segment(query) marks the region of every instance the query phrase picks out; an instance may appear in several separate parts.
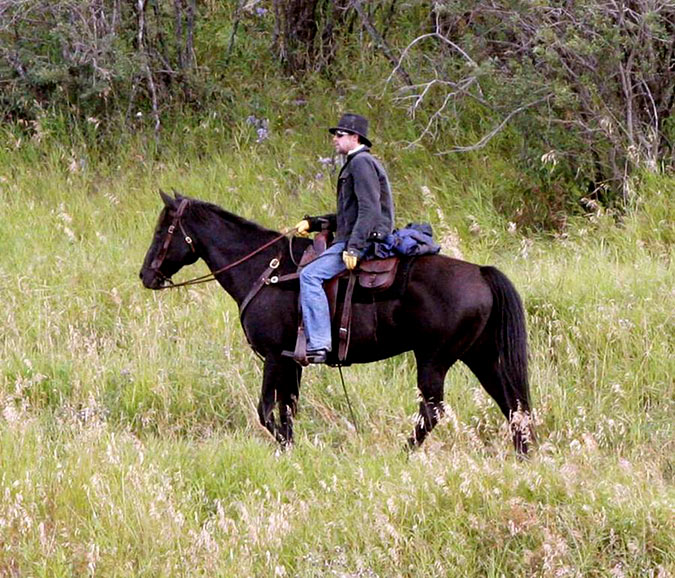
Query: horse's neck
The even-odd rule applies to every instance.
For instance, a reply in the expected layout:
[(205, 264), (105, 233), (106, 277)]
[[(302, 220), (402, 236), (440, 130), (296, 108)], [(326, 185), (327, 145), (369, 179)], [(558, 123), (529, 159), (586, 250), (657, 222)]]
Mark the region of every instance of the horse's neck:
[(255, 282), (268, 265), (271, 259), (276, 256), (274, 248), (270, 248), (250, 257), (241, 263), (221, 273), (216, 272), (250, 255), (275, 236), (274, 232), (257, 227), (253, 224), (226, 222), (222, 216), (214, 216), (207, 229), (200, 237), (200, 244), (203, 248), (202, 257), (212, 273), (216, 273), (217, 280), (239, 305), (244, 299)]

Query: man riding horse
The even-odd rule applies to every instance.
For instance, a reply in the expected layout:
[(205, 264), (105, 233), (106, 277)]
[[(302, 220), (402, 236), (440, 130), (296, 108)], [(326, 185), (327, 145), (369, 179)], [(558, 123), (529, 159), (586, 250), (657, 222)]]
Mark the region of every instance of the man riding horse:
[(329, 304), (322, 283), (346, 270), (353, 270), (366, 253), (371, 242), (384, 238), (393, 231), (394, 210), (388, 177), (383, 167), (370, 153), (371, 142), (368, 138), (368, 120), (359, 114), (347, 113), (342, 115), (337, 126), (329, 129), (337, 152), (346, 158), (338, 177), (336, 213), (315, 217), (307, 216), (295, 226), (300, 235), (328, 228), (336, 233), (334, 243), (318, 258), (307, 265), (300, 274), (300, 298), (303, 318), (307, 339), (307, 361), (311, 363), (325, 363), (332, 346)]
[[(438, 254), (428, 254), (407, 260), (401, 282), (395, 291), (379, 292), (377, 298), (352, 301), (350, 345), (343, 359), (345, 365), (378, 361), (412, 350), (415, 357), (420, 414), (408, 443), (411, 447), (420, 446), (444, 413), (444, 380), (449, 369), (459, 360), (468, 366), (507, 418), (516, 452), (526, 454), (533, 440), (528, 374), (525, 314), (520, 297), (510, 280), (495, 267), (477, 265)], [(217, 280), (237, 303), (242, 327), (251, 348), (265, 360), (258, 410), (259, 422), (285, 447), (293, 443), (293, 420), (297, 410), (303, 366), (286, 354), (298, 343), (298, 305), (297, 264), (311, 244), (308, 240), (289, 244), (287, 235), (264, 227), (208, 202), (176, 194), (174, 198), (161, 192), (164, 205), (139, 275), (145, 287), (156, 290)], [(390, 189), (383, 169), (368, 152), (367, 121), (356, 115), (345, 115), (334, 130), (336, 149), (348, 157), (339, 177), (337, 215), (304, 219), (297, 228), (305, 232), (321, 228), (323, 221), (337, 232), (337, 243), (305, 267), (301, 276), (302, 303), (315, 364), (331, 349), (329, 316), (321, 281), (356, 266), (368, 247), (376, 249), (379, 257), (390, 240), (369, 244), (383, 234), (390, 238), (393, 216)], [(173, 285), (172, 276), (202, 258), (211, 273)], [(350, 275), (345, 295), (355, 279)]]

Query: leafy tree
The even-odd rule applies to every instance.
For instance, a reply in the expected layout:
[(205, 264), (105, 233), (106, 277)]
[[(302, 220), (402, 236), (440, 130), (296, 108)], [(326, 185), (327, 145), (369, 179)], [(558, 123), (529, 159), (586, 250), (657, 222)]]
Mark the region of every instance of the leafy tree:
[(341, 0), (274, 0), (275, 25), (275, 50), (290, 73), (302, 72), (309, 69), (321, 68), (330, 62), (334, 55), (334, 29), (336, 20), (340, 20), (342, 13)]
[(154, 0), (61, 0), (54, 2), (43, 0), (0, 0), (0, 79), (4, 87), (0, 100), (0, 112), (11, 119), (31, 120), (46, 108), (67, 108), (78, 118), (101, 116), (108, 117), (114, 112), (127, 109), (127, 117), (137, 105), (143, 108), (147, 102), (155, 122), (155, 130), (159, 131), (160, 108), (175, 98), (194, 99), (192, 71), (195, 65), (193, 42), (197, 0), (175, 0), (171, 3)]
[(598, 1), (568, 2), (508, 0), (482, 0), (478, 2), (440, 0), (432, 3), (432, 27), (403, 48), (400, 65), (413, 61), (419, 79), (400, 88), (399, 97), (406, 102), (411, 114), (424, 120), (418, 139), (435, 138), (467, 107), (479, 105), (497, 119), (480, 141), (464, 145), (456, 144), (440, 154), (480, 149), (511, 122), (525, 139), (528, 160), (568, 167), (566, 172), (593, 194), (607, 198), (618, 192), (626, 201), (630, 195), (629, 176), (638, 168), (657, 170), (674, 162), (672, 111), (675, 85), (675, 4), (672, 0)]

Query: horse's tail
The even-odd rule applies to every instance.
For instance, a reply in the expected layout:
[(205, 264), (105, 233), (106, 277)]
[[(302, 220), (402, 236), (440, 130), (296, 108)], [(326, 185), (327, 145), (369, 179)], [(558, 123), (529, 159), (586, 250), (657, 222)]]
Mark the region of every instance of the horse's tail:
[(488, 325), (493, 333), (494, 343), (498, 356), (498, 368), (502, 381), (509, 407), (527, 412), (528, 418), (531, 405), (528, 376), (527, 343), (525, 316), (521, 300), (515, 288), (509, 279), (496, 268), (489, 266), (480, 267), (481, 274), (489, 286), (493, 295), (493, 306)]

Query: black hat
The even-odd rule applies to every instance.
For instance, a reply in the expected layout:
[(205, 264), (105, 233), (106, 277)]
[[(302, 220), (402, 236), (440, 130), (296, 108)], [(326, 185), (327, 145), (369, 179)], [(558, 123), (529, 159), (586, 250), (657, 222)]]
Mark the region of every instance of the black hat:
[(373, 145), (367, 136), (368, 130), (368, 120), (364, 117), (360, 115), (351, 113), (344, 113), (340, 119), (337, 126), (329, 128), (329, 133), (334, 134), (338, 130), (356, 134), (361, 138), (361, 140), (366, 146), (370, 147)]

